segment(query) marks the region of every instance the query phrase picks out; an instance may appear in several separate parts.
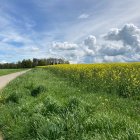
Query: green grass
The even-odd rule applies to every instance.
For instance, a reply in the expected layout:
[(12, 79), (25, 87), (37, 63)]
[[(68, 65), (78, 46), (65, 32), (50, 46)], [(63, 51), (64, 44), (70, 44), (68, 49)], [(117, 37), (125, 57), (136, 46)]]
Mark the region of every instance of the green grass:
[(140, 101), (128, 98), (124, 98), (120, 97), (115, 94), (100, 93), (88, 92), (81, 89), (70, 84), (70, 82), (63, 78), (58, 77), (49, 71), (41, 69), (33, 69), (33, 70), (22, 76), (16, 79), (7, 86), (0, 94), (0, 128), (6, 140), (140, 140)]
[(22, 71), (24, 69), (0, 69), (0, 76), (5, 75), (16, 72)]

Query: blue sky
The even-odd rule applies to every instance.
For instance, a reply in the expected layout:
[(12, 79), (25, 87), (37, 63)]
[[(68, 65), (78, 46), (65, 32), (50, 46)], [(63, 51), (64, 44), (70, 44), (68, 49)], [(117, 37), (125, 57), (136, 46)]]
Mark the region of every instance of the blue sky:
[[(139, 9), (140, 1), (138, 0), (71, 0), (12, 0), (0, 0), (0, 62), (15, 62), (19, 60), (30, 58), (38, 58), (57, 57), (61, 57), (69, 60), (73, 63), (85, 63), (119, 61), (139, 61), (140, 57), (138, 49), (140, 42), (140, 7)], [(115, 39), (110, 37), (110, 32), (114, 35), (115, 31), (112, 31), (112, 27), (118, 30), (118, 35), (115, 34)], [(131, 43), (127, 41), (131, 39)]]

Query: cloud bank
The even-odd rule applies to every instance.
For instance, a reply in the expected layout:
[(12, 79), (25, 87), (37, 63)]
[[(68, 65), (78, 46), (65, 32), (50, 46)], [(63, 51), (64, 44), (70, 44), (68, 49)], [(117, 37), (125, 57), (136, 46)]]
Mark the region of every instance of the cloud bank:
[(69, 60), (69, 58), (72, 62), (83, 63), (90, 63), (109, 62), (125, 62), (136, 61), (140, 61), (140, 29), (136, 26), (132, 24), (125, 24), (121, 29), (115, 28), (116, 29), (111, 29), (109, 32), (104, 35), (100, 35), (103, 36), (98, 40), (94, 35), (90, 35), (81, 42), (81, 44), (74, 44), (66, 42), (62, 43), (55, 43), (53, 47), (53, 51), (55, 52), (58, 49), (62, 51), (61, 54), (62, 55), (67, 59)]
[(129, 45), (133, 51), (140, 51), (140, 29), (136, 26), (132, 24), (127, 24), (121, 29), (113, 29), (108, 33), (104, 36), (104, 39), (111, 41), (122, 41), (124, 46), (125, 46)]

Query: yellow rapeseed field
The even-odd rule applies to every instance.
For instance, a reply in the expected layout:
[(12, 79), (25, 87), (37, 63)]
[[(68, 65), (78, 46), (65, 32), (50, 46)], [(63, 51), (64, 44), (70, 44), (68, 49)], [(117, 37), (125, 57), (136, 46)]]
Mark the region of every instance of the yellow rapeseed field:
[(116, 93), (124, 97), (138, 97), (140, 93), (140, 63), (112, 63), (108, 64), (68, 64), (58, 65), (48, 66), (45, 68), (49, 69), (55, 73), (67, 79), (73, 83), (74, 83), (82, 88), (82, 89), (90, 91), (103, 92), (112, 93)]

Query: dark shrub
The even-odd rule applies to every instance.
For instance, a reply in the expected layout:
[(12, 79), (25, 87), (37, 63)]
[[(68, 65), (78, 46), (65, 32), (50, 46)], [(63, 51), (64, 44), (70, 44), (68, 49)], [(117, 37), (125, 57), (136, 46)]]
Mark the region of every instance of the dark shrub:
[(18, 95), (15, 93), (12, 94), (8, 97), (6, 98), (5, 102), (8, 103), (10, 102), (17, 103), (19, 102), (19, 97), (20, 99), (19, 95)]
[(38, 96), (39, 94), (45, 92), (46, 91), (46, 87), (42, 85), (39, 85), (39, 86), (35, 88), (31, 91), (31, 95), (34, 97)]

